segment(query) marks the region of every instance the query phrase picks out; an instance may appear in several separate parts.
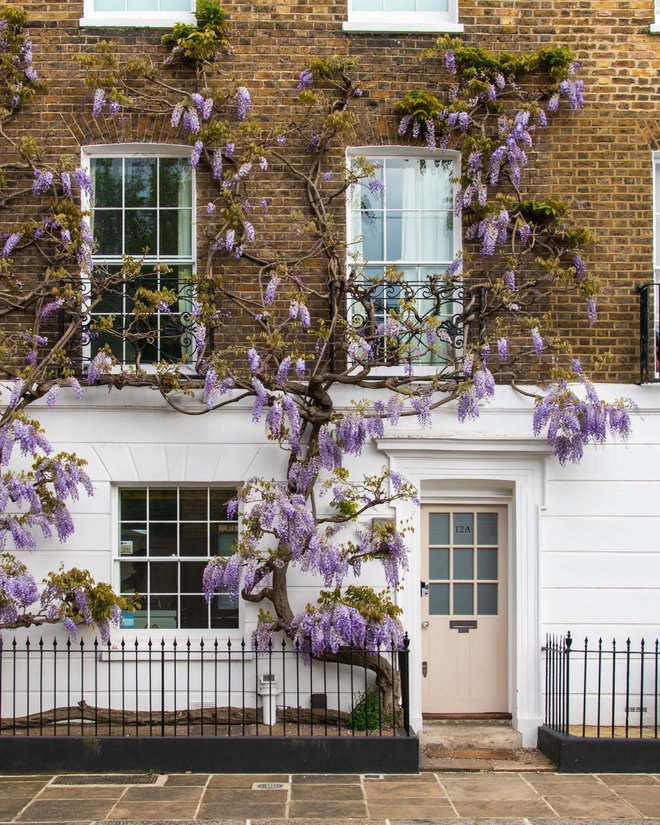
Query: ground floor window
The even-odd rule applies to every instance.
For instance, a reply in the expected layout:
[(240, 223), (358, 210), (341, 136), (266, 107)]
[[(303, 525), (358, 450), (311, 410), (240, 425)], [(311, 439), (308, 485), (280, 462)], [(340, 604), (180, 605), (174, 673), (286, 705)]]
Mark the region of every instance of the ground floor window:
[(228, 517), (227, 504), (235, 495), (235, 490), (226, 488), (146, 486), (119, 489), (119, 529), (118, 558), (120, 590), (123, 595), (139, 594), (140, 608), (133, 614), (127, 614), (123, 620), (123, 627), (139, 629), (229, 629), (238, 627), (238, 606), (228, 594), (217, 594), (208, 605), (202, 592), (202, 574), (210, 557), (232, 555), (237, 539), (237, 519)]

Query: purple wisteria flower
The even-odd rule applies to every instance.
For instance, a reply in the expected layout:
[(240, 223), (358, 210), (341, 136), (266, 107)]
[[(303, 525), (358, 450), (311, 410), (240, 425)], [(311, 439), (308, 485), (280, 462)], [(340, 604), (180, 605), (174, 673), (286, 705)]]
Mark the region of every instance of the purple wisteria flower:
[(313, 73), (311, 69), (307, 68), (300, 73), (298, 80), (297, 86), (297, 90), (300, 91), (309, 88), (313, 85)]
[(46, 192), (53, 186), (53, 173), (49, 171), (34, 170), (34, 180), (32, 186), (32, 193), (36, 195)]
[(8, 258), (17, 245), (20, 241), (23, 236), (23, 233), (19, 231), (13, 233), (8, 236), (4, 244), (2, 251), (0, 255), (3, 258)]
[(536, 327), (531, 330), (531, 334), (534, 350), (537, 356), (540, 357), (543, 355), (544, 349), (544, 341), (539, 331)]
[(99, 88), (95, 90), (92, 109), (92, 116), (97, 117), (101, 114), (106, 103), (106, 94), (104, 88)]
[(508, 343), (506, 338), (502, 337), (498, 339), (497, 346), (498, 356), (498, 360), (505, 362), (508, 358)]
[(252, 108), (252, 103), (249, 91), (243, 86), (239, 86), (236, 91), (236, 98), (237, 116), (240, 121), (245, 121), (247, 118)]
[(597, 309), (596, 300), (593, 298), (588, 298), (586, 302), (586, 309), (587, 319), (590, 326), (592, 326), (596, 323)]

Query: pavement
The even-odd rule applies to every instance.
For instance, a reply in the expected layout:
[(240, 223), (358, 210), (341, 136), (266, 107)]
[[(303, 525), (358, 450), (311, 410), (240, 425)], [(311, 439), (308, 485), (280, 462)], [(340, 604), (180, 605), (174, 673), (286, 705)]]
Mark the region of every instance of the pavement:
[(69, 823), (83, 825), (110, 822), (120, 825), (275, 825), (289, 819), (300, 825), (443, 825), (460, 820), (460, 825), (585, 825), (596, 822), (624, 825), (642, 820), (660, 825), (660, 774), (582, 775), (532, 771), (482, 772), (427, 772), (411, 775), (289, 775), (228, 775), (208, 774), (55, 776), (51, 775), (0, 776), (0, 823)]

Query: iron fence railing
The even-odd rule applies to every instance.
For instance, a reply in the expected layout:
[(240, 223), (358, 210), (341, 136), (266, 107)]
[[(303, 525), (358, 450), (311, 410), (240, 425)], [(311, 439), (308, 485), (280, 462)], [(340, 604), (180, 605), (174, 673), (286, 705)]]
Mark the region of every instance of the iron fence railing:
[[(270, 644), (265, 651), (254, 652), (245, 640), (179, 641), (175, 639), (133, 640), (104, 644), (96, 640), (6, 641), (0, 640), (0, 736), (131, 736), (364, 735), (389, 736), (410, 735), (409, 712), (409, 640), (406, 636), (402, 649), (342, 649), (338, 656), (329, 652), (323, 660), (311, 659), (294, 645)], [(374, 652), (378, 656), (379, 688), (374, 684)]]
[(651, 283), (643, 285), (638, 288), (640, 296), (640, 383), (651, 383), (660, 382), (660, 283)]
[(648, 645), (643, 638), (635, 645), (629, 638), (620, 646), (615, 640), (606, 645), (601, 638), (591, 645), (586, 637), (582, 646), (576, 646), (570, 632), (565, 636), (547, 636), (545, 648), (545, 725), (561, 734), (588, 737), (658, 738), (659, 724), (659, 690), (660, 660), (658, 639)]

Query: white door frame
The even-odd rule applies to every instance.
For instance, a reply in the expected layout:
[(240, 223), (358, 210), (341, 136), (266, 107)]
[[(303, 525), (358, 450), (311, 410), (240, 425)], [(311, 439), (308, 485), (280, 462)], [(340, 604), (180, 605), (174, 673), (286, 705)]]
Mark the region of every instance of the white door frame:
[[(377, 448), (388, 457), (390, 469), (399, 472), (418, 489), (422, 503), (489, 503), (508, 504), (509, 569), (509, 705), (514, 727), (522, 733), (524, 747), (536, 747), (537, 729), (542, 722), (542, 670), (539, 602), (539, 516), (545, 505), (547, 459), (552, 453), (552, 448), (538, 439), (510, 439), (441, 437), (402, 432), (376, 441)], [(409, 537), (410, 549), (407, 585), (400, 595), (399, 603), (403, 610), (403, 622), (411, 637), (411, 665), (410, 669), (411, 723), (415, 730), (421, 729), (421, 610), (419, 592), (421, 577), (421, 509), (408, 501), (395, 504), (397, 524), (409, 523), (415, 530)]]

